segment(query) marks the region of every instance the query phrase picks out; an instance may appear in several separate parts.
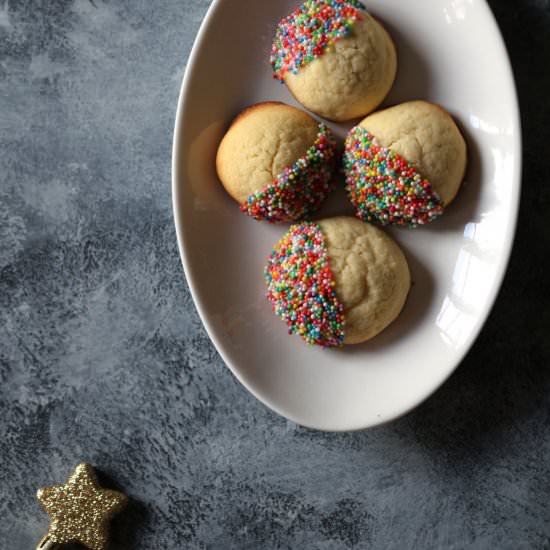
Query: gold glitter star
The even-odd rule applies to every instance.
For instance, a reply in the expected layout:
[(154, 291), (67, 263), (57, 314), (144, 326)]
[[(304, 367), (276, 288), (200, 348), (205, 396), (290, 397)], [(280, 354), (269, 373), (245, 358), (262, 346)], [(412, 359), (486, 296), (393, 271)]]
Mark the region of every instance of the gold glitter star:
[(90, 465), (83, 463), (78, 466), (65, 485), (58, 485), (38, 490), (37, 496), (51, 520), (49, 531), (42, 541), (47, 541), (46, 545), (38, 547), (52, 548), (56, 546), (71, 543), (79, 543), (91, 550), (105, 550), (108, 543), (108, 525), (113, 516), (124, 508), (127, 503), (127, 497), (119, 492), (102, 488), (98, 483), (94, 470)]

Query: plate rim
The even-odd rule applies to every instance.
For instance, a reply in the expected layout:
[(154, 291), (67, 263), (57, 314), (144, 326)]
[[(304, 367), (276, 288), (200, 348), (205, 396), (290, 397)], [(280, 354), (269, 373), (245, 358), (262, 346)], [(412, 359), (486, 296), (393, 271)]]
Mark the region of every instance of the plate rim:
[(457, 357), (452, 368), (439, 377), (434, 377), (423, 392), (419, 392), (412, 401), (398, 411), (378, 421), (369, 423), (361, 422), (336, 428), (327, 428), (302, 422), (274, 403), (269, 397), (259, 394), (252, 385), (244, 379), (239, 370), (229, 358), (224, 346), (218, 337), (207, 316), (203, 314), (203, 309), (197, 294), (184, 244), (186, 231), (180, 210), (178, 206), (181, 200), (179, 151), (184, 132), (183, 112), (201, 46), (205, 39), (209, 25), (220, 5), (229, 0), (213, 0), (204, 16), (188, 57), (178, 97), (173, 133), (171, 167), (171, 183), (172, 209), (180, 258), (190, 293), (204, 328), (224, 363), (241, 384), (258, 400), (274, 412), (301, 426), (319, 431), (337, 433), (361, 431), (390, 423), (406, 415), (419, 406), (438, 390), (456, 371), (477, 340), (493, 310), (509, 268), (511, 256), (517, 235), (517, 227), (522, 193), (523, 149), (523, 138), (520, 106), (515, 75), (506, 43), (494, 14), (486, 0), (477, 0), (487, 12), (488, 20), (493, 27), (494, 35), (500, 48), (514, 105), (514, 111), (511, 117), (517, 130), (514, 140), (514, 147), (517, 154), (517, 161), (514, 165), (513, 183), (511, 203), (513, 203), (507, 238), (502, 250), (503, 261), (495, 277), (485, 311), (479, 315), (477, 325), (472, 331)]

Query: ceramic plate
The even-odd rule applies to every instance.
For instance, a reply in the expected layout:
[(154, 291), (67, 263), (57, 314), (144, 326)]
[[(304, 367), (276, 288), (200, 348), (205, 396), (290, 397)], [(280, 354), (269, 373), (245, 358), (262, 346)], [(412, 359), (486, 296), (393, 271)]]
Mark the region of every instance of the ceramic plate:
[[(468, 351), (486, 319), (503, 279), (513, 240), (520, 196), (521, 136), (516, 91), (506, 50), (493, 16), (484, 0), (371, 0), (367, 9), (384, 23), (396, 41), (399, 58), (399, 77), (385, 105), (421, 98), (442, 104), (454, 115), (469, 145), (469, 166), (465, 184), (458, 197), (439, 221), (418, 230), (394, 229), (389, 231), (406, 252), (415, 284), (400, 318), (378, 337), (362, 346), (326, 351), (306, 346), (298, 337), (288, 337), (285, 324), (273, 316), (264, 295), (263, 266), (272, 246), (289, 226), (260, 223), (243, 215), (221, 186), (215, 172), (215, 155), (220, 139), (231, 120), (244, 106), (271, 99), (296, 104), (286, 88), (272, 79), (268, 56), (276, 23), (298, 5), (292, 0), (214, 0), (201, 28), (188, 63), (177, 110), (173, 154), (173, 193), (174, 213), (182, 261), (195, 303), (210, 337), (227, 365), (250, 392), (272, 409), (303, 426), (337, 431), (367, 428), (396, 418), (419, 404), (444, 382)], [(320, 213), (320, 217), (353, 212), (341, 188)], [(330, 125), (342, 137), (350, 125)]]

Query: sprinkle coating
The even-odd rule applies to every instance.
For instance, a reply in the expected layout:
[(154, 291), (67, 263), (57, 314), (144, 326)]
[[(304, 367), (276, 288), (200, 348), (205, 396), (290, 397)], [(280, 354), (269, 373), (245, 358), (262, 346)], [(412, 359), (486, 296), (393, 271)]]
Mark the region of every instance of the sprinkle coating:
[(351, 130), (346, 140), (344, 158), (344, 168), (346, 175), (346, 189), (351, 201), (356, 208), (358, 218), (364, 221), (377, 223), (381, 225), (396, 225), (414, 227), (428, 223), (443, 214), (444, 204), (429, 182), (421, 176), (414, 164), (392, 150), (381, 146), (373, 135), (364, 128), (357, 126)]
[(338, 40), (349, 35), (352, 25), (363, 18), (361, 13), (366, 8), (357, 0), (306, 0), (300, 7), (281, 21), (277, 28), (271, 54), (271, 61), (274, 77), (282, 82), (287, 72), (297, 74), (300, 68), (320, 56)]
[(345, 324), (343, 306), (336, 295), (334, 277), (330, 268), (328, 253), (324, 236), (319, 225), (311, 222), (291, 226), (287, 233), (275, 246), (269, 258), (265, 270), (265, 277), (268, 288), (267, 297), (271, 303), (273, 312), (288, 324), (288, 334), (297, 334), (310, 345), (318, 345), (324, 347), (339, 347), (343, 345)]
[(325, 124), (320, 124), (317, 139), (304, 156), (297, 160), (291, 167), (287, 167), (274, 180), (261, 191), (251, 194), (241, 206), (241, 211), (253, 217), (257, 220), (266, 220), (270, 222), (291, 222), (296, 221), (316, 211), (334, 187), (332, 180), (332, 175), (335, 168), (337, 152), (336, 142), (329, 128)]

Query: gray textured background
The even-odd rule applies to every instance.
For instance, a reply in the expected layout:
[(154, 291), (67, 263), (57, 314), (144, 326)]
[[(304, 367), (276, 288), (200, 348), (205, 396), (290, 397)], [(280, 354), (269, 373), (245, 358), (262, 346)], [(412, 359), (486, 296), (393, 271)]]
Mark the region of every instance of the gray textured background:
[(246, 393), (224, 367), (205, 334), (188, 293), (177, 252), (170, 205), (170, 147), (175, 106), (187, 55), (210, 0), (0, 0), (0, 549), (32, 550), (48, 524), (34, 497), (37, 486), (63, 481), (77, 462), (84, 458), (100, 468), (106, 481), (130, 494), (132, 506), (113, 524), (113, 549), (420, 549), (550, 549), (550, 343), (549, 336), (550, 178), (546, 164), (550, 150), (550, 0), (491, 1), (509, 47), (519, 84), (526, 142), (523, 199), (517, 244), (505, 285), (487, 326), (463, 365), (441, 391), (415, 412), (389, 426), (364, 433), (333, 435), (311, 432), (275, 416)]

